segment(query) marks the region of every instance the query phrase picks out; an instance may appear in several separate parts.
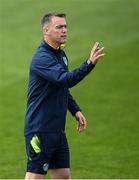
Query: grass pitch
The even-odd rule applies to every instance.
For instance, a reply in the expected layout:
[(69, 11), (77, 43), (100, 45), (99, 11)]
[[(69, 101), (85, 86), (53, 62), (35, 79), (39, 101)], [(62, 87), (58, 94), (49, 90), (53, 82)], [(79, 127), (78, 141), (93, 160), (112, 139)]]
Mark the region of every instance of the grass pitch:
[(69, 36), (67, 45), (65, 49), (69, 58), (71, 71), (89, 57), (90, 50), (94, 42), (98, 41), (105, 46), (106, 55), (91, 74), (83, 81), (71, 90), (73, 95), (81, 107), (88, 122), (88, 127), (85, 133), (81, 134), (76, 132), (76, 122), (69, 113), (67, 119), (67, 134), (71, 151), (71, 170), (72, 178), (126, 178), (139, 178), (139, 87), (138, 81), (139, 77), (139, 57), (138, 53), (139, 45), (139, 25), (138, 21), (139, 13), (139, 0), (58, 0), (48, 1), (26, 0), (0, 0), (0, 178), (23, 178), (25, 173), (26, 165), (25, 145), (23, 136), (24, 116), (26, 105), (27, 87), (29, 66), (33, 53), (39, 44), (42, 38), (40, 27), (40, 19), (43, 14), (52, 11), (58, 11), (67, 13), (67, 19), (69, 31)]

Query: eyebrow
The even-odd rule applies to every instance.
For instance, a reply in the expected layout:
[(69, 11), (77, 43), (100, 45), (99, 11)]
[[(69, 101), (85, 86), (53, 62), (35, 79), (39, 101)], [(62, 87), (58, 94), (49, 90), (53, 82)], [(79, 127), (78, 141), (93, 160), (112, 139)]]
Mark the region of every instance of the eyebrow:
[(55, 27), (60, 29), (64, 27), (67, 28), (67, 25), (65, 24), (63, 25), (55, 25), (57, 26)]

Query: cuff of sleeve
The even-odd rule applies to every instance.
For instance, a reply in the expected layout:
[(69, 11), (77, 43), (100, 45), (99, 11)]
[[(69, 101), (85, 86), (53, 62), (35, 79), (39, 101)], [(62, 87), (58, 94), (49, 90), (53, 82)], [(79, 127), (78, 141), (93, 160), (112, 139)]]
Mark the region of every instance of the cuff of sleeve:
[(81, 113), (81, 109), (79, 109), (81, 108), (77, 109), (71, 112), (72, 115), (75, 116), (76, 112), (80, 111)]
[(95, 66), (89, 58), (86, 62), (86, 63), (92, 67), (96, 67)]
[(87, 60), (84, 62), (84, 66), (86, 67), (87, 74), (93, 70), (95, 66), (96, 65), (92, 64), (93, 63), (89, 61), (91, 60)]

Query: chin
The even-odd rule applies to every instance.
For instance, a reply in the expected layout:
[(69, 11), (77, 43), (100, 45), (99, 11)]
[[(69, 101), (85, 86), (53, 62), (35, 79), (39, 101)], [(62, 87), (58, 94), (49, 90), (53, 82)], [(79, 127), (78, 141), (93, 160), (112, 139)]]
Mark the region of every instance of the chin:
[(66, 42), (66, 40), (62, 41), (61, 40), (60, 44), (65, 44)]
[(61, 41), (57, 41), (57, 42), (59, 45), (67, 43), (66, 42), (66, 40), (59, 40)]

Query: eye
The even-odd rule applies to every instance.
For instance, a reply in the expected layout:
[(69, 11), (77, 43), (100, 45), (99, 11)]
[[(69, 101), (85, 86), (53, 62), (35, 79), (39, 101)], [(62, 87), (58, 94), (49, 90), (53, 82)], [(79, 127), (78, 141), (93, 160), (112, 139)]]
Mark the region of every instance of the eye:
[(58, 29), (67, 28), (67, 25), (59, 25), (55, 27)]

